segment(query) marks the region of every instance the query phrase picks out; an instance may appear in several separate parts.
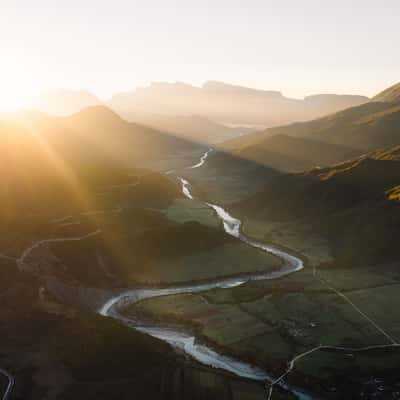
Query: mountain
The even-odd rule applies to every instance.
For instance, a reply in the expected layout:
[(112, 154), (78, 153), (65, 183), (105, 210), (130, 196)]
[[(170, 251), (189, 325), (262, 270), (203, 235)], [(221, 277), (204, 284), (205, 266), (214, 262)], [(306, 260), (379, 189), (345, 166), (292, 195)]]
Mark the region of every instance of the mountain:
[(318, 110), (321, 115), (325, 114), (327, 115), (337, 111), (343, 110), (353, 106), (360, 105), (366, 103), (368, 99), (364, 96), (350, 95), (324, 94), (316, 94), (318, 95), (305, 96), (304, 101), (310, 108), (314, 108)]
[(400, 102), (400, 83), (397, 83), (373, 97), (372, 101), (385, 102), (389, 102), (396, 103)]
[(30, 226), (30, 219), (44, 215), (48, 220), (58, 215), (110, 207), (106, 199), (97, 194), (106, 186), (127, 184), (132, 181), (132, 174), (144, 175), (139, 171), (147, 166), (154, 165), (170, 168), (180, 163), (186, 166), (194, 156), (205, 151), (203, 147), (143, 126), (126, 122), (106, 107), (100, 106), (86, 109), (69, 117), (53, 117), (36, 112), (26, 112), (0, 117), (0, 166), (3, 185), (0, 194), (2, 228), (6, 231), (9, 223), (15, 233), (25, 225)]
[(135, 89), (135, 91), (115, 94), (108, 103), (111, 108), (131, 121), (139, 115), (152, 113), (172, 116), (181, 115), (200, 115), (222, 123), (259, 126), (275, 126), (296, 121), (308, 120), (352, 106), (367, 102), (368, 98), (361, 96), (322, 95), (312, 96), (302, 100), (288, 98), (276, 91), (259, 90), (213, 81), (205, 83), (201, 88), (181, 83), (153, 83), (148, 87)]
[(0, 118), (0, 132), (12, 142), (18, 138), (24, 142), (35, 142), (36, 147), (45, 144), (52, 152), (61, 154), (64, 159), (69, 161), (76, 160), (84, 162), (100, 157), (122, 165), (134, 167), (143, 166), (163, 160), (171, 160), (176, 157), (194, 152), (200, 152), (204, 150), (202, 146), (166, 133), (137, 124), (127, 122), (110, 109), (104, 106), (97, 106), (87, 108), (75, 114), (65, 117), (54, 117), (36, 112), (24, 112)]
[(357, 265), (398, 260), (400, 253), (397, 243), (397, 234), (400, 221), (400, 204), (398, 200), (400, 177), (400, 146), (372, 152), (345, 162), (324, 168), (318, 168), (307, 172), (286, 175), (273, 180), (260, 192), (240, 203), (237, 207), (244, 215), (252, 215), (259, 220), (272, 221), (302, 221), (312, 226), (314, 231), (319, 233), (329, 241), (337, 261)]
[(313, 168), (317, 166), (324, 166), (351, 158), (359, 154), (361, 152), (351, 148), (339, 145), (331, 144), (309, 139), (289, 136), (284, 134), (280, 134), (269, 136), (264, 134), (254, 133), (225, 142), (222, 148), (226, 151), (239, 158), (249, 160), (259, 164), (275, 168), (284, 171), (293, 171)]
[[(364, 151), (368, 151), (382, 147), (394, 146), (400, 143), (400, 133), (399, 129), (400, 119), (400, 103), (373, 101), (368, 103), (341, 111), (322, 118), (306, 122), (294, 123), (290, 125), (267, 129), (261, 132), (255, 132), (243, 138), (244, 141), (254, 143), (261, 141), (270, 136), (281, 134), (296, 137), (300, 137), (338, 145), (346, 146)], [(238, 138), (237, 142), (231, 142), (236, 145), (240, 144), (242, 138)]]
[[(8, 397), (6, 371), (15, 379), (10, 396), (16, 399), (50, 398), (55, 399), (152, 399), (193, 398), (193, 392), (200, 398), (227, 400), (232, 398), (232, 393), (264, 394), (263, 386), (206, 368), (176, 352), (169, 344), (126, 326), (116, 320), (98, 315), (99, 307), (122, 290), (146, 283), (198, 280), (215, 278), (219, 274), (235, 274), (242, 271), (243, 266), (240, 262), (228, 269), (238, 259), (253, 250), (222, 231), (212, 210), (194, 201), (183, 198), (180, 186), (175, 178), (142, 168), (150, 159), (173, 158), (185, 151), (192, 152), (200, 146), (140, 125), (128, 123), (106, 107), (91, 107), (69, 117), (53, 117), (37, 112), (24, 112), (0, 117), (0, 170), (2, 181), (0, 192), (0, 316), (4, 322), (0, 328), (2, 361), (0, 375), (0, 392)], [(266, 257), (263, 253), (258, 262), (260, 268), (265, 268)], [(227, 260), (223, 269), (215, 270), (222, 260)], [(207, 223), (195, 222), (196, 218)]]
[(57, 90), (51, 91), (42, 94), (32, 101), (31, 107), (33, 108), (52, 115), (64, 116), (73, 114), (87, 107), (101, 105), (102, 103), (98, 98), (89, 92), (84, 90)]

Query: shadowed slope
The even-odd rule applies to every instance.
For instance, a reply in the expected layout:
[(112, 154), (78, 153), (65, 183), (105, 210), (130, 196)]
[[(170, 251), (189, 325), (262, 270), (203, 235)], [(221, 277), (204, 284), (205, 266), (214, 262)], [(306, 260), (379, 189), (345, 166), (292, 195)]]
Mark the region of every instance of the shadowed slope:
[(393, 148), (374, 152), (344, 163), (321, 169), (315, 169), (305, 173), (286, 175), (269, 183), (265, 189), (247, 200), (240, 203), (238, 207), (244, 214), (277, 221), (289, 221), (302, 220), (312, 225), (314, 229), (329, 239), (337, 258), (342, 261), (356, 263), (396, 260), (400, 257), (399, 249), (396, 243), (400, 221), (400, 206), (396, 200), (400, 178), (400, 150), (398, 146)]
[[(254, 133), (244, 139), (249, 143), (255, 143), (268, 137), (279, 134), (284, 134), (289, 136), (300, 137), (346, 146), (358, 149), (365, 150), (394, 145), (398, 144), (400, 140), (399, 126), (400, 122), (400, 105), (394, 103), (372, 102), (360, 106), (351, 108), (329, 116), (320, 119), (302, 123), (298, 123), (282, 127), (269, 129), (263, 132)], [(236, 143), (240, 142), (240, 138), (238, 138)]]
[(345, 146), (326, 143), (320, 141), (303, 138), (292, 137), (284, 134), (280, 134), (269, 136), (255, 133), (223, 143), (223, 149), (238, 157), (281, 170), (286, 171), (293, 171), (327, 165), (348, 159), (357, 155), (361, 152)]

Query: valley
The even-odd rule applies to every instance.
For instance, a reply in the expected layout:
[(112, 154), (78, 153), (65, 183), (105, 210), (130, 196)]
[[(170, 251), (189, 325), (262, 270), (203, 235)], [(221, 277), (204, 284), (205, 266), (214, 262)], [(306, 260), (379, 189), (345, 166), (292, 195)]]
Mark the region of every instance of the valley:
[[(399, 285), (397, 233), (398, 221), (399, 147), (376, 147), (367, 152), (356, 147), (283, 134), (266, 138), (258, 132), (231, 140), (215, 148), (124, 121), (112, 112), (98, 105), (65, 118), (26, 114), (22, 123), (8, 119), (0, 127), (3, 133), (0, 145), (7, 157), (2, 160), (6, 189), (1, 194), (2, 235), (0, 252), (2, 313), (9, 323), (2, 328), (0, 389), (4, 399), (40, 398), (44, 393), (50, 398), (94, 399), (98, 394), (123, 399), (134, 395), (157, 399), (188, 398), (227, 399), (285, 399), (400, 398), (396, 373), (400, 355), (400, 325), (396, 305)], [(90, 157), (83, 148), (87, 141), (91, 147)], [(96, 137), (88, 139), (88, 132), (97, 131)], [(15, 149), (24, 146), (24, 157)], [(100, 144), (111, 143), (105, 150)]]
[(5, 0), (0, 7), (0, 400), (400, 400), (400, 81), (400, 54), (395, 43), (400, 33), (400, 2), (287, 0), (213, 1), (183, 1)]
[[(204, 293), (196, 294), (199, 289), (189, 288), (190, 294), (176, 294), (174, 289), (165, 293), (155, 291), (155, 299), (142, 299), (133, 294), (135, 305), (131, 305), (125, 317), (134, 318), (136, 325), (138, 316), (149, 320), (190, 326), (193, 332), (207, 342), (231, 354), (250, 360), (259, 366), (269, 366), (278, 376), (293, 353), (300, 355), (293, 360), (310, 356), (317, 364), (326, 359), (329, 366), (329, 358), (332, 351), (351, 352), (351, 357), (360, 358), (363, 366), (358, 379), (362, 380), (366, 374), (371, 373), (362, 353), (382, 349), (383, 353), (380, 357), (385, 357), (385, 350), (397, 349), (398, 341), (380, 327), (381, 321), (377, 323), (361, 311), (350, 298), (342, 293), (343, 282), (331, 284), (332, 277), (325, 269), (322, 274), (314, 268), (314, 272), (307, 271), (283, 278), (286, 281), (277, 283), (278, 289), (268, 283), (264, 288), (262, 281), (248, 282), (232, 284), (233, 288), (199, 288)], [(374, 291), (378, 297), (380, 289), (388, 294), (393, 284), (392, 294), (397, 293), (398, 276), (395, 272), (393, 281), (386, 281), (377, 287), (360, 286), (357, 274), (348, 277), (345, 285), (354, 280), (350, 292), (367, 291), (370, 298), (370, 289)], [(325, 385), (324, 381), (335, 382), (341, 373), (340, 369), (331, 371), (328, 375), (321, 374), (318, 369), (311, 373), (311, 387), (319, 391)], [(346, 385), (340, 387), (334, 386), (334, 392), (330, 398), (339, 398), (350, 388)], [(239, 235), (228, 222), (224, 227), (229, 233)], [(301, 375), (303, 370), (296, 368), (293, 379), (296, 383), (297, 374)], [(290, 288), (287, 294), (282, 298), (280, 293), (285, 287)], [(171, 332), (166, 336), (176, 345), (176, 335), (170, 336)], [(337, 304), (335, 299), (344, 296), (346, 302)], [(158, 327), (153, 334), (165, 339)], [(324, 320), (316, 311), (324, 307)], [(296, 314), (303, 315), (300, 321), (292, 318)], [(376, 283), (375, 275), (365, 279)], [(398, 331), (399, 325), (391, 325), (391, 330)], [(367, 300), (370, 305), (376, 302), (375, 297)], [(178, 289), (176, 293), (187, 292), (186, 288)], [(127, 300), (121, 303), (126, 307), (131, 301)], [(281, 379), (268, 379), (273, 382), (280, 383)], [(322, 356), (315, 356), (314, 352), (321, 352)], [(322, 337), (328, 344), (320, 343)], [(304, 319), (305, 314), (309, 316), (309, 321)], [(307, 374), (313, 370), (306, 367)], [(394, 390), (390, 385), (385, 390)], [(266, 353), (261, 352), (263, 348), (268, 349)], [(294, 367), (294, 362), (290, 366), (290, 372)], [(331, 323), (336, 320), (335, 329)], [(186, 196), (193, 198), (189, 191)], [(382, 308), (386, 309), (387, 305), (381, 304)], [(393, 356), (395, 364), (398, 356)], [(151, 332), (151, 328), (143, 328)], [(345, 287), (346, 293), (350, 289)], [(276, 350), (271, 353), (271, 348)]]

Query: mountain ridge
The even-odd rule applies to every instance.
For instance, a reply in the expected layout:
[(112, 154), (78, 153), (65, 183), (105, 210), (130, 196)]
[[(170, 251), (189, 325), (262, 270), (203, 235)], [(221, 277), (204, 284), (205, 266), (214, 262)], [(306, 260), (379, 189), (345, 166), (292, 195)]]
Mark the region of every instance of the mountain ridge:
[(395, 103), (400, 102), (400, 82), (395, 84), (374, 96), (372, 100), (375, 101), (386, 102), (390, 102)]
[[(108, 102), (109, 106), (118, 112), (123, 113), (127, 117), (139, 112), (151, 112), (159, 114), (176, 115), (198, 114), (219, 122), (237, 124), (274, 126), (298, 120), (306, 120), (368, 101), (368, 97), (347, 95), (319, 95), (318, 99), (312, 96), (306, 100), (293, 99), (283, 96), (281, 92), (256, 89), (214, 81), (208, 81), (201, 88), (178, 82), (174, 83), (159, 82), (146, 87), (142, 87), (130, 92), (116, 93)], [(321, 99), (326, 103), (320, 106)]]

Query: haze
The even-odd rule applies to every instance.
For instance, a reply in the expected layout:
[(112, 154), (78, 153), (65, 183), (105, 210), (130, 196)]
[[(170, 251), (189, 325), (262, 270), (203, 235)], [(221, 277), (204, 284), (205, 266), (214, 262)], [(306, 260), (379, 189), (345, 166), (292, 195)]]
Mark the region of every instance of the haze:
[(129, 89), (155, 81), (180, 81), (198, 85), (209, 79), (224, 81), (247, 86), (282, 91), (285, 95), (300, 98), (311, 93), (350, 93), (370, 96), (397, 81), (400, 64), (400, 55), (393, 47), (391, 39), (399, 36), (400, 2), (393, 0), (387, 0), (384, 5), (364, 0), (330, 2), (329, 6), (324, 2), (308, 0), (302, 2), (288, 1), (252, 0), (245, 3), (238, 1), (163, 1), (159, 0), (139, 1), (80, 1), (56, 2), (48, 0), (30, 1), (2, 0), (0, 15), (0, 40), (1, 58), (0, 81), (0, 110), (10, 110), (27, 104), (28, 100), (41, 92), (56, 88), (87, 89), (102, 98), (107, 98), (116, 92)]

